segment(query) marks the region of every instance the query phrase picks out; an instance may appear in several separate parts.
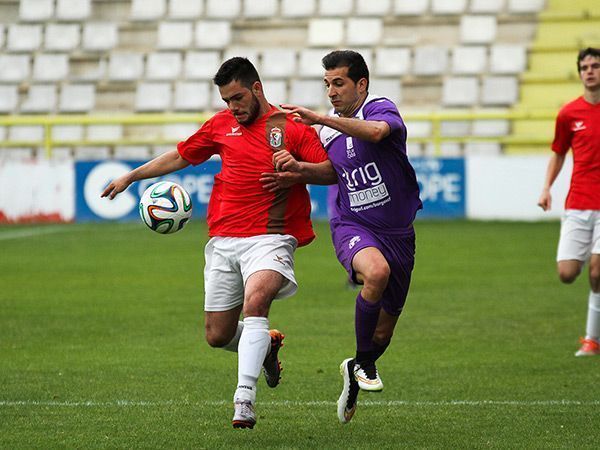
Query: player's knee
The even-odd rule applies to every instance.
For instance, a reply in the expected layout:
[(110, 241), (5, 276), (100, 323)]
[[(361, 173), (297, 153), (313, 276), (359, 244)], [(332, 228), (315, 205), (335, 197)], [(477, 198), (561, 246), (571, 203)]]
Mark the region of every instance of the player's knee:
[(214, 348), (220, 348), (225, 346), (232, 340), (233, 336), (223, 333), (211, 327), (207, 326), (205, 329), (205, 338), (208, 345)]
[(389, 278), (390, 274), (390, 270), (389, 265), (385, 264), (374, 264), (364, 275), (364, 281), (365, 285), (376, 286), (384, 289), (387, 285)]
[(573, 283), (577, 278), (579, 274), (579, 271), (575, 271), (571, 269), (569, 269), (559, 268), (558, 273), (559, 278), (562, 283), (569, 284)]
[(590, 267), (590, 284), (592, 291), (597, 293), (600, 292), (600, 267)]

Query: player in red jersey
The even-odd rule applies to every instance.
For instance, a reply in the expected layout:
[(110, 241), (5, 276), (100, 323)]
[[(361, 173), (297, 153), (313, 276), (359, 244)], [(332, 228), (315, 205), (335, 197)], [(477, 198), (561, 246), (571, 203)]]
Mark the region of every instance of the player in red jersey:
[(584, 89), (583, 95), (567, 104), (560, 111), (556, 121), (555, 136), (552, 146), (553, 154), (548, 165), (544, 187), (538, 203), (545, 211), (551, 209), (551, 199), (550, 188), (561, 170), (567, 153), (570, 147), (573, 153), (573, 169), (569, 191), (562, 220), (557, 256), (558, 273), (561, 281), (565, 283), (572, 283), (581, 272), (584, 264), (589, 259), (589, 278), (591, 290), (589, 296), (586, 335), (581, 341), (581, 348), (576, 352), (575, 356), (600, 355), (600, 48), (587, 48), (579, 52), (577, 63), (579, 73)]
[(276, 193), (266, 191), (259, 180), (262, 172), (274, 171), (273, 152), (285, 149), (306, 162), (319, 163), (327, 161), (327, 156), (314, 129), (296, 122), (287, 114), (270, 105), (265, 97), (259, 76), (253, 65), (245, 58), (235, 57), (223, 63), (213, 80), (228, 108), (214, 115), (193, 135), (173, 150), (152, 160), (110, 183), (101, 195), (112, 199), (135, 181), (164, 175), (194, 164), (199, 164), (218, 154), (222, 162), (221, 172), (216, 175), (208, 207), (207, 220), (210, 239), (205, 248), (205, 327), (207, 343), (212, 346), (238, 352), (238, 384), (234, 396), (233, 426), (237, 428), (253, 428), (256, 422), (255, 404), (257, 382), (262, 366), (268, 385), (274, 388), (279, 382), (281, 369), (277, 355), (284, 335), (276, 330), (269, 331), (268, 313), (273, 299), (292, 296), (297, 290), (293, 257), (296, 247), (310, 243), (314, 238), (310, 215), (310, 198), (304, 184)]

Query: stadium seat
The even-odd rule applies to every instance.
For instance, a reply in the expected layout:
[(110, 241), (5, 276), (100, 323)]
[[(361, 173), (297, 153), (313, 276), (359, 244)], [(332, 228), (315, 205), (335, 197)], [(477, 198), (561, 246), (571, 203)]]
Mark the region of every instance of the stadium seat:
[(369, 46), (375, 46), (380, 42), (383, 34), (383, 23), (382, 19), (376, 18), (347, 18), (346, 37), (346, 43), (350, 46), (358, 46), (362, 45)]
[(211, 101), (210, 105), (213, 110), (218, 111), (226, 109), (226, 105), (222, 99), (219, 91), (217, 86), (213, 84), (211, 96)]
[(75, 141), (79, 141), (83, 140), (84, 131), (84, 127), (81, 125), (56, 125), (51, 127), (52, 139), (58, 141), (71, 142)]
[(449, 77), (444, 79), (442, 94), (442, 102), (444, 106), (473, 106), (478, 102), (479, 96), (479, 82), (477, 77)]
[(104, 22), (86, 22), (83, 26), (83, 33), (82, 44), (83, 50), (93, 52), (110, 50), (116, 47), (118, 43), (118, 29), (116, 23)]
[(175, 86), (174, 105), (174, 109), (177, 111), (202, 111), (209, 108), (210, 100), (210, 83), (205, 81), (201, 81), (199, 82), (177, 82)]
[(289, 77), (295, 74), (297, 69), (296, 53), (295, 50), (287, 48), (267, 48), (262, 51), (260, 75), (265, 78), (282, 78)]
[(29, 78), (31, 72), (30, 65), (30, 56), (25, 54), (14, 55), (8, 54), (0, 54), (0, 82), (21, 82)]
[(44, 127), (37, 125), (14, 125), (9, 127), (8, 139), (14, 141), (19, 141), (23, 142), (28, 141), (42, 141), (44, 138)]
[(398, 104), (402, 102), (402, 89), (400, 80), (393, 78), (370, 78), (369, 89), (369, 93), (376, 95), (383, 96)]
[(429, 0), (395, 0), (394, 9), (395, 15), (402, 16), (419, 16), (424, 14), (427, 12), (429, 4)]
[(146, 66), (146, 78), (150, 80), (174, 80), (180, 76), (182, 69), (182, 57), (180, 53), (174, 52), (155, 52), (147, 55)]
[(42, 22), (50, 20), (54, 13), (54, 0), (20, 0), (19, 7), (19, 20), (25, 22)]
[(126, 53), (111, 53), (109, 59), (108, 74), (110, 80), (119, 81), (135, 81), (142, 76), (143, 68), (143, 56), (139, 53), (128, 52)]
[(87, 140), (92, 141), (109, 141), (118, 140), (123, 138), (123, 126), (118, 124), (104, 124), (102, 125), (89, 125), (86, 130), (86, 136)]
[(44, 46), (46, 50), (57, 51), (73, 51), (80, 45), (80, 25), (76, 24), (54, 24), (50, 23), (46, 25), (44, 36)]
[(227, 21), (198, 21), (196, 25), (195, 36), (195, 42), (197, 47), (205, 49), (222, 49), (229, 45), (232, 38), (231, 23)]
[(311, 108), (319, 108), (326, 104), (325, 99), (325, 90), (323, 87), (323, 82), (319, 80), (296, 79), (291, 82), (289, 98), (291, 103), (293, 104), (305, 106)]
[(264, 18), (271, 18), (276, 16), (278, 11), (278, 0), (264, 0), (257, 2), (254, 0), (244, 0), (243, 5), (243, 13), (244, 17), (249, 19)]
[(323, 69), (321, 63), (321, 59), (329, 52), (324, 49), (304, 49), (300, 52), (299, 65), (299, 74), (304, 77), (309, 77), (322, 78), (323, 74)]
[(17, 85), (0, 85), (0, 113), (13, 113), (16, 109), (19, 97)]
[(145, 161), (149, 159), (150, 155), (150, 148), (147, 146), (123, 146), (119, 145), (114, 147), (113, 154), (113, 158), (121, 160)]
[(7, 50), (15, 52), (32, 52), (40, 48), (42, 41), (42, 25), (30, 25), (10, 24), (8, 29), (7, 46)]
[(181, 19), (190, 20), (199, 18), (203, 14), (204, 10), (204, 0), (169, 0), (168, 17), (172, 19)]
[(274, 105), (278, 105), (284, 103), (288, 103), (287, 86), (287, 82), (284, 80), (263, 80), (263, 89), (266, 97), (269, 102)]
[(310, 19), (308, 26), (308, 46), (337, 47), (344, 41), (344, 21), (341, 19)]
[(2, 48), (4, 46), (5, 42), (5, 28), (4, 24), (0, 24), (0, 48)]
[(448, 51), (446, 48), (437, 46), (423, 46), (415, 48), (413, 72), (415, 75), (428, 76), (442, 75), (446, 72), (448, 64)]
[(498, 74), (517, 74), (525, 71), (527, 63), (527, 57), (525, 45), (513, 44), (497, 44), (491, 46), (490, 53), (490, 72)]
[(518, 92), (519, 88), (518, 81), (516, 77), (491, 76), (484, 78), (482, 89), (482, 101), (483, 105), (511, 105), (517, 102), (518, 98)]
[(445, 120), (440, 122), (440, 132), (441, 136), (446, 137), (458, 137), (468, 135), (470, 134), (471, 126), (471, 122), (467, 120)]
[(410, 52), (409, 48), (401, 48), (381, 47), (376, 50), (375, 57), (374, 74), (381, 76), (400, 76), (408, 74), (410, 71)]
[(432, 131), (432, 122), (427, 120), (405, 120), (405, 123), (410, 136), (413, 138), (424, 138), (431, 137)]
[(59, 100), (59, 111), (64, 112), (78, 112), (82, 113), (91, 111), (95, 105), (95, 86), (91, 84), (74, 84), (70, 85), (63, 85), (61, 89)]
[(503, 119), (478, 119), (473, 121), (472, 130), (472, 134), (475, 136), (504, 136), (509, 134), (510, 128), (510, 121)]
[(391, 0), (356, 0), (356, 15), (363, 16), (374, 16), (383, 17), (387, 15), (390, 11), (391, 5)]
[(6, 140), (7, 132), (7, 128), (4, 126), (0, 126), (0, 141), (2, 141)]
[(75, 160), (80, 161), (105, 160), (110, 159), (110, 151), (109, 147), (101, 146), (79, 146), (74, 149)]
[(66, 78), (69, 72), (69, 65), (68, 56), (65, 54), (39, 54), (35, 56), (33, 66), (33, 79), (36, 81), (59, 81)]
[(191, 45), (193, 38), (193, 24), (190, 22), (161, 22), (158, 27), (157, 48), (162, 49), (183, 49), (187, 48)]
[(49, 113), (54, 111), (57, 103), (57, 89), (55, 85), (31, 85), (29, 88), (28, 94), (21, 106), (20, 111), (24, 113)]
[[(457, 142), (442, 142), (440, 146), (440, 152), (439, 156), (446, 157), (458, 157), (463, 155), (461, 144)], [(428, 154), (433, 154), (432, 152)]]
[(483, 13), (486, 14), (496, 14), (500, 13), (503, 9), (505, 5), (505, 0), (471, 0), (470, 5), (469, 11), (472, 13), (479, 14)]
[[(318, 11), (319, 16), (327, 17), (332, 16), (337, 17), (341, 17), (350, 15), (353, 11), (353, 0), (319, 0)], [(251, 1), (253, 0), (246, 0)]]
[(241, 0), (207, 0), (206, 11), (206, 15), (208, 18), (229, 19), (234, 19), (240, 16), (241, 10)]
[(487, 68), (487, 48), (482, 46), (457, 46), (452, 51), (452, 72), (455, 74), (477, 74), (485, 72)]
[(138, 111), (158, 111), (163, 112), (166, 110), (170, 109), (172, 98), (172, 89), (170, 83), (152, 83), (142, 82), (137, 85), (135, 100), (135, 109)]
[(190, 51), (186, 53), (184, 65), (184, 70), (185, 78), (192, 80), (200, 79), (209, 80), (215, 75), (221, 63), (220, 53), (215, 51)]
[(465, 155), (498, 155), (502, 154), (502, 147), (500, 143), (496, 142), (467, 142), (464, 147), (464, 151)]
[(56, 17), (58, 20), (71, 21), (81, 21), (90, 17), (91, 13), (91, 0), (57, 0), (56, 9)]
[(151, 21), (160, 19), (165, 15), (166, 9), (166, 0), (132, 0), (131, 5), (130, 16), (131, 20), (138, 21)]
[[(163, 125), (162, 130), (162, 137), (166, 139), (176, 139), (182, 141), (186, 139), (197, 131), (199, 127), (199, 125), (195, 123), (171, 123)], [(168, 147), (170, 151), (173, 147)]]
[(73, 61), (71, 63), (70, 73), (69, 78), (74, 81), (98, 81), (103, 80), (106, 75), (107, 67), (106, 60), (102, 58), (96, 60), (88, 59)]
[(258, 63), (259, 59), (259, 50), (253, 47), (229, 46), (225, 51), (223, 55), (223, 61), (227, 60), (233, 57), (244, 57), (248, 59), (255, 67), (259, 67)]
[(316, 6), (316, 0), (304, 0), (300, 1), (296, 0), (282, 0), (281, 7), (281, 13), (283, 17), (291, 17), (295, 18), (302, 17), (309, 17), (315, 14)]
[(497, 22), (495, 16), (487, 15), (476, 16), (472, 15), (466, 15), (461, 17), (460, 26), (460, 42), (466, 44), (488, 44), (493, 42), (496, 37), (497, 31)]
[(511, 13), (536, 13), (541, 12), (545, 5), (545, 0), (508, 0), (508, 11)]
[(457, 15), (461, 14), (465, 11), (467, 0), (432, 0), (431, 9), (432, 13), (436, 15)]

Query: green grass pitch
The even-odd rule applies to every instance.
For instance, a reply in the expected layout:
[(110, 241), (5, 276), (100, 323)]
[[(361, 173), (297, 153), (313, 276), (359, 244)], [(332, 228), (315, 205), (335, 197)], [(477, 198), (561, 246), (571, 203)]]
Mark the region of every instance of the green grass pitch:
[(579, 336), (584, 332), (588, 291), (586, 274), (570, 287), (558, 283), (554, 260), (559, 223), (493, 223), (458, 221), (417, 221), (417, 261), (409, 298), (391, 346), (378, 365), (386, 389), (381, 393), (361, 393), (355, 418), (347, 425), (338, 424), (335, 405), (341, 386), (338, 363), (354, 352), (353, 319), (355, 293), (344, 286), (344, 272), (335, 260), (326, 223), (316, 224), (319, 239), (295, 254), (300, 291), (294, 298), (273, 304), (270, 324), (287, 334), (281, 355), (284, 368), (282, 384), (274, 390), (259, 380), (258, 423), (254, 430), (235, 430), (231, 428), (232, 398), (237, 375), (235, 354), (209, 348), (203, 338), (203, 246), (207, 239), (205, 226), (196, 220), (180, 233), (166, 237), (152, 233), (140, 223), (0, 227), (0, 448), (341, 448), (598, 448), (600, 437), (600, 358), (574, 358)]

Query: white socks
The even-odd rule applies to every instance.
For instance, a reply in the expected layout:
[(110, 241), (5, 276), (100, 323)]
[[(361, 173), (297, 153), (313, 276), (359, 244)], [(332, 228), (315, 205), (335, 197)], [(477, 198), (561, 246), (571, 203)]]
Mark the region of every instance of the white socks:
[[(238, 386), (234, 396), (234, 401), (239, 400), (247, 400), (254, 402), (256, 398), (256, 385), (265, 358), (270, 349), (271, 341), (269, 333), (269, 322), (267, 318), (263, 317), (248, 317), (243, 320), (243, 327), (238, 345)], [(238, 324), (238, 331), (240, 327)]]
[(586, 338), (598, 340), (600, 336), (600, 293), (595, 293), (590, 291), (589, 297), (588, 310), (587, 322), (586, 331)]
[(234, 352), (238, 352), (238, 347), (240, 338), (244, 327), (244, 323), (241, 321), (239, 321), (235, 335), (229, 343), (223, 347), (224, 350)]

